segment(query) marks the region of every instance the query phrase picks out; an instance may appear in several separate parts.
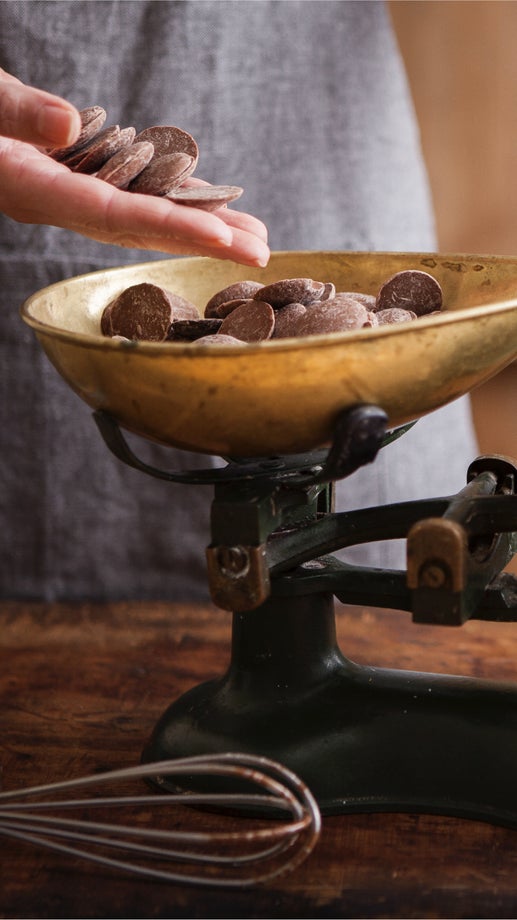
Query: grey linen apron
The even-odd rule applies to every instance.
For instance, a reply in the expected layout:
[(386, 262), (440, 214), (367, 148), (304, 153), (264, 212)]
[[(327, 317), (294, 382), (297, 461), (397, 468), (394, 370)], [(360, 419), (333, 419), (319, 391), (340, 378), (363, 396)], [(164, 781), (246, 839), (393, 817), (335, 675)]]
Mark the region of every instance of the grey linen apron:
[[(245, 193), (237, 206), (261, 218), (269, 226), (271, 249), (432, 250), (435, 244), (428, 189), (405, 75), (384, 5), (379, 2), (297, 2), (292, 0), (245, 2), (66, 2), (12, 2), (0, 4), (0, 66), (27, 83), (63, 95), (80, 108), (97, 103), (107, 108), (109, 122), (142, 129), (152, 124), (176, 124), (191, 132), (200, 143), (201, 157), (196, 174), (212, 182), (243, 185)], [(199, 599), (206, 596), (204, 548), (209, 541), (210, 487), (177, 486), (150, 479), (115, 460), (100, 439), (89, 410), (61, 380), (18, 315), (19, 304), (33, 291), (60, 279), (99, 268), (164, 256), (108, 247), (56, 228), (22, 225), (1, 216), (0, 221), (0, 277), (3, 302), (0, 329), (0, 443), (1, 597), (46, 599), (105, 598)], [(466, 468), (476, 452), (467, 399), (463, 399), (419, 422), (407, 436), (383, 450), (376, 462), (338, 485), (339, 509), (454, 492), (464, 485)], [(150, 461), (174, 470), (207, 466), (208, 458), (140, 443), (137, 449)], [(388, 566), (403, 564), (403, 546), (401, 542), (352, 549), (345, 558)]]

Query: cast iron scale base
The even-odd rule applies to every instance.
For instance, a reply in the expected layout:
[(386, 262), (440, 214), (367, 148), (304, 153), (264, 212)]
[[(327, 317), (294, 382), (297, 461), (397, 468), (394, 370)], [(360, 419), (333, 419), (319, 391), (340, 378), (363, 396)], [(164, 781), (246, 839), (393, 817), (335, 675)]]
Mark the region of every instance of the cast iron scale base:
[[(215, 484), (211, 545), (207, 551), (209, 582), (214, 603), (233, 612), (232, 654), (229, 669), (221, 678), (195, 687), (171, 705), (158, 722), (143, 755), (145, 761), (225, 751), (240, 751), (268, 756), (290, 767), (309, 785), (324, 814), (369, 811), (431, 812), (476, 818), (517, 827), (517, 684), (362, 666), (345, 658), (336, 644), (333, 596), (343, 603), (412, 611), (414, 622), (457, 626), (472, 618), (496, 621), (517, 621), (517, 579), (501, 571), (517, 550), (517, 469), (508, 458), (484, 456), (470, 464), (466, 486), (458, 495), (343, 513), (332, 512), (332, 483), (374, 459), (379, 449), (407, 430), (388, 431), (385, 413), (375, 406), (357, 406), (339, 418), (331, 450), (273, 458), (230, 461), (224, 469), (172, 474), (144, 464), (132, 453), (116, 422), (102, 412), (94, 416), (108, 447), (124, 462), (151, 475), (171, 481)], [(407, 572), (348, 566), (328, 554), (348, 545), (406, 537), (408, 557)], [(168, 777), (158, 776), (155, 783), (167, 790)]]

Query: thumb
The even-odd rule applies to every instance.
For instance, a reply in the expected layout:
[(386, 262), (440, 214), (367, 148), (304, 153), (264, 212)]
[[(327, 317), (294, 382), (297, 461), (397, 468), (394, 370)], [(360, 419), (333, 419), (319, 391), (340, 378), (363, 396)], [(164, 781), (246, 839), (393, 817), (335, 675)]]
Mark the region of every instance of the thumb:
[(81, 120), (78, 111), (67, 101), (44, 91), (26, 86), (0, 71), (0, 135), (40, 146), (66, 146), (74, 142), (79, 134), (81, 126)]

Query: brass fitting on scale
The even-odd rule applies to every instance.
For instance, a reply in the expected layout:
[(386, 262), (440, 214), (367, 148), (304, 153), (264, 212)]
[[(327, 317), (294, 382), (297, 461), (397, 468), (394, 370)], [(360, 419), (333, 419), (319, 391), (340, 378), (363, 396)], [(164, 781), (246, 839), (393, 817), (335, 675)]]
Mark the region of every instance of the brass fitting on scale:
[(214, 603), (223, 609), (244, 611), (250, 609), (254, 609), (267, 600), (270, 594), (270, 577), (267, 561), (265, 544), (245, 546), (241, 545), (208, 547), (206, 553), (208, 577), (211, 596)]
[[(446, 625), (460, 625), (470, 618), (477, 599), (484, 591), (488, 579), (502, 570), (512, 556), (513, 544), (512, 536), (507, 533), (498, 533), (494, 512), (501, 510), (493, 506), (498, 496), (515, 495), (517, 484), (517, 467), (510, 459), (499, 456), (478, 457), (470, 466), (467, 473), (467, 485), (451, 502), (443, 516), (426, 518), (414, 524), (407, 535), (407, 584), (412, 594), (413, 622)], [(484, 498), (488, 498), (487, 513), (493, 515), (493, 533), (486, 531), (486, 516), (481, 513)], [(479, 500), (474, 507), (472, 499)]]

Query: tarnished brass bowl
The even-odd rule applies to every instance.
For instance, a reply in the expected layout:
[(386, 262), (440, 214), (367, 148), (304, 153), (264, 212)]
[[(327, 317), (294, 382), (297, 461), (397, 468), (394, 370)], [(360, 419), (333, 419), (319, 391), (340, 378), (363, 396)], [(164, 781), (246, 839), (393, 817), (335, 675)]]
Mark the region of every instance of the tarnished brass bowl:
[[(254, 270), (234, 263), (205, 258), (178, 258), (101, 271), (66, 280), (33, 294), (22, 307), (22, 317), (34, 330), (49, 359), (72, 388), (91, 408), (107, 410), (124, 428), (167, 445), (226, 456), (260, 456), (309, 450), (328, 443), (337, 413), (355, 403), (366, 402), (382, 406), (394, 427), (437, 409), (483, 382), (517, 357), (517, 258), (409, 253), (314, 252), (274, 252), (267, 268)], [(296, 276), (334, 282), (338, 290), (355, 290), (374, 293), (393, 272), (410, 268), (426, 270), (437, 278), (445, 292), (443, 313), (407, 323), (349, 332), (231, 347), (173, 343), (124, 343), (105, 338), (100, 333), (100, 316), (107, 302), (127, 286), (144, 281), (154, 282), (189, 298), (202, 309), (211, 295), (234, 281), (251, 278), (265, 282)]]

